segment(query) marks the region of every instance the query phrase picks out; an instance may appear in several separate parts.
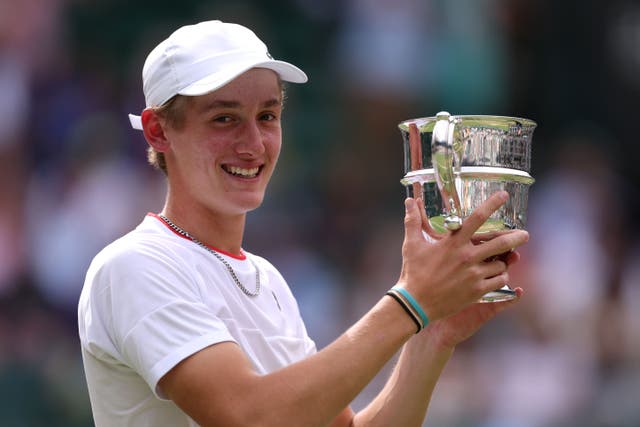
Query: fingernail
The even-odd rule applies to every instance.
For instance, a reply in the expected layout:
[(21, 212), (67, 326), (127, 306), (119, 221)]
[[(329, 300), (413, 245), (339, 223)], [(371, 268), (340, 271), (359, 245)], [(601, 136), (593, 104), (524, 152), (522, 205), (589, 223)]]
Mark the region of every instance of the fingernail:
[(529, 234), (527, 231), (523, 230), (514, 230), (512, 231), (520, 235), (524, 239), (523, 242), (523, 243), (528, 241), (529, 239)]
[(414, 209), (416, 201), (412, 198), (407, 198), (405, 201), (405, 206), (406, 210)]

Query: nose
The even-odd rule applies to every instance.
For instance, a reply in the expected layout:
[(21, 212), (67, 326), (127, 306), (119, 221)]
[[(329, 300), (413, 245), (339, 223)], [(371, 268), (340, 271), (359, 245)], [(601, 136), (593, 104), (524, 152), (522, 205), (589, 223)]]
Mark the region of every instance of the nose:
[(264, 136), (258, 121), (254, 120), (251, 120), (244, 123), (236, 141), (235, 148), (236, 152), (240, 155), (243, 155), (249, 157), (254, 157), (261, 154), (265, 151)]

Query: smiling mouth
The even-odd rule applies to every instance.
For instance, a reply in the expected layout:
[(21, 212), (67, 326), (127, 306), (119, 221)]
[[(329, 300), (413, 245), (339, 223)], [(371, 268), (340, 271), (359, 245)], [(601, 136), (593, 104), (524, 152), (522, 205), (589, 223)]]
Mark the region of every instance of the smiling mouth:
[(256, 177), (259, 173), (262, 167), (246, 168), (242, 168), (234, 166), (229, 166), (225, 165), (221, 167), (228, 173), (234, 176), (245, 178), (252, 178)]

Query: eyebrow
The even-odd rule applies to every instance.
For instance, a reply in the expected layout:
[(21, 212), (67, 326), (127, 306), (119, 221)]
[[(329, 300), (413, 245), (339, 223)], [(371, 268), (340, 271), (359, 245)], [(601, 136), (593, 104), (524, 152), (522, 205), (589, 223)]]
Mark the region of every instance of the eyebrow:
[[(237, 101), (229, 100), (215, 100), (203, 106), (202, 111), (204, 112), (220, 108), (238, 109), (242, 107), (242, 103)], [(261, 104), (261, 108), (269, 108), (274, 106), (278, 106), (282, 104), (282, 99), (273, 98), (268, 100)]]

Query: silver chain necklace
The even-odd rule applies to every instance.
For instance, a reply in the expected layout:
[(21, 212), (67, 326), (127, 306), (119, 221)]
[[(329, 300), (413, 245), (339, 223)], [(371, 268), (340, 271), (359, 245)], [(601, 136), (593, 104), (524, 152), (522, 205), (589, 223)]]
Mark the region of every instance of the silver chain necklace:
[(159, 213), (158, 217), (160, 218), (176, 232), (181, 235), (189, 239), (193, 242), (212, 254), (225, 266), (235, 283), (242, 292), (248, 296), (254, 297), (259, 295), (261, 287), (260, 276), (258, 268), (251, 258), (247, 256), (247, 258), (255, 269), (256, 273), (256, 286), (253, 292), (249, 290), (241, 283), (231, 265), (216, 251), (207, 246), (178, 226), (165, 216)]

